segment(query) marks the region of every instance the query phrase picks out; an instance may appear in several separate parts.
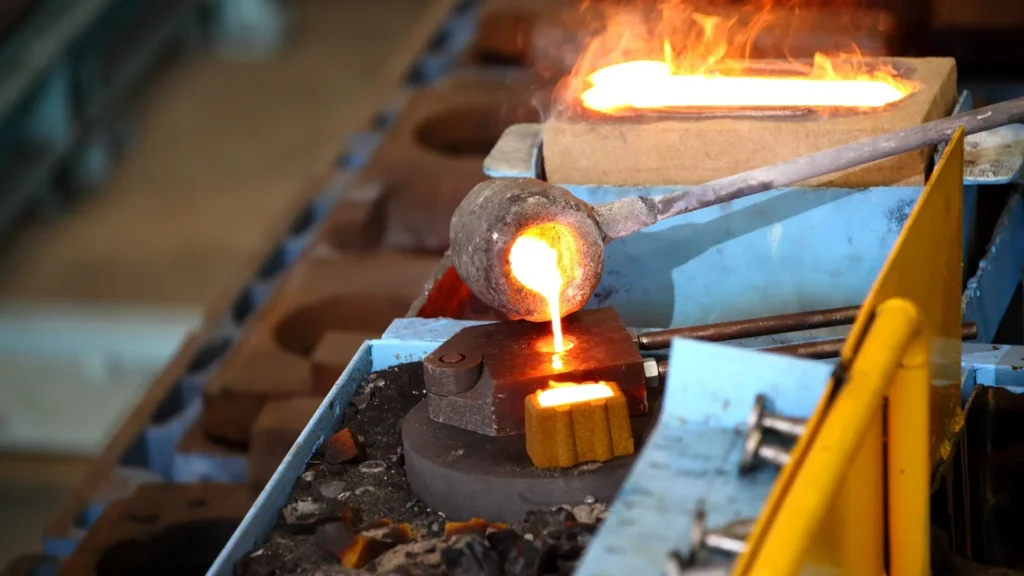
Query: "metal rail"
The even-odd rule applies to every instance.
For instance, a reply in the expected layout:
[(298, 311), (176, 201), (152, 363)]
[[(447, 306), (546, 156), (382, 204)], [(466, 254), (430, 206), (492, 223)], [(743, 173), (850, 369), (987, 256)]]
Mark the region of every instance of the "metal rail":
[(937, 120), (734, 175), (689, 188), (672, 191), (656, 197), (640, 198), (626, 198), (595, 206), (594, 213), (604, 233), (610, 238), (621, 238), (675, 216), (793, 184), (946, 142), (961, 128), (969, 135), (1007, 125), (1024, 118), (1024, 98), (1019, 98)]
[(655, 350), (668, 348), (673, 338), (679, 337), (711, 341), (723, 341), (770, 335), (813, 329), (853, 324), (859, 310), (859, 306), (846, 307), (734, 321), (697, 326), (668, 329), (639, 334), (637, 338), (641, 350)]

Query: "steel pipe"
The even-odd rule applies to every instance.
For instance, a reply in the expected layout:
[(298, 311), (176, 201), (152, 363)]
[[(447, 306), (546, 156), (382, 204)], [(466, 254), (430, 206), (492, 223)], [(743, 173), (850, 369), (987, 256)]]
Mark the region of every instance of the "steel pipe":
[(677, 337), (713, 341), (725, 341), (852, 324), (859, 312), (860, 306), (846, 307), (757, 318), (655, 331), (636, 335), (641, 350), (654, 350), (668, 348), (672, 339)]

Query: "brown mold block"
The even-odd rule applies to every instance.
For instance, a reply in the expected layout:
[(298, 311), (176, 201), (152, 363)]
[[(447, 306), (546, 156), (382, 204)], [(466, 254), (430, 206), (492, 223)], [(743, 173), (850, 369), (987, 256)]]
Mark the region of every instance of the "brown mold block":
[(254, 501), (255, 493), (240, 484), (152, 484), (140, 487), (131, 497), (112, 504), (82, 540), (60, 571), (60, 576), (79, 576), (111, 574), (203, 574), (212, 563)]
[(44, 537), (56, 539), (70, 539), (77, 533), (75, 522), (81, 511), (95, 501), (101, 488), (115, 472), (118, 463), (158, 412), (162, 404), (203, 349), (203, 345), (219, 327), (219, 323), (229, 314), (240, 293), (264, 263), (266, 257), (293, 226), (295, 215), (300, 214), (312, 199), (339, 176), (333, 165), (319, 169), (302, 184), (300, 193), (294, 194), (279, 220), (267, 230), (261, 248), (253, 252), (253, 257), (239, 267), (240, 272), (237, 280), (226, 287), (222, 294), (207, 306), (207, 320), (199, 330), (189, 335), (174, 357), (146, 389), (130, 414), (121, 422), (109, 441), (67, 498), (54, 513), (44, 530)]
[(240, 443), (219, 442), (208, 437), (205, 433), (201, 422), (194, 422), (184, 433), (175, 447), (175, 454), (200, 454), (207, 457), (222, 458), (246, 458), (247, 454), (244, 446)]
[(317, 397), (297, 397), (288, 399), (268, 401), (261, 410), (250, 436), (247, 470), (248, 481), (251, 486), (258, 489), (263, 487), (269, 480), (322, 403), (322, 399)]
[(542, 407), (538, 399), (538, 393), (530, 394), (525, 401), (525, 439), (527, 452), (532, 463), (538, 468), (571, 467), (581, 463), (593, 461), (603, 462), (616, 457), (634, 454), (634, 440), (632, 435), (629, 411), (626, 399), (614, 383), (605, 383), (614, 392), (611, 397), (562, 405)]
[(522, 66), (528, 64), (532, 52), (532, 41), (535, 28), (548, 14), (575, 13), (579, 10), (573, 0), (487, 0), (481, 8), (477, 36), (472, 47), (472, 58), (479, 64), (513, 65)]
[(517, 123), (535, 121), (539, 118), (536, 104), (547, 104), (547, 94), (536, 94), (526, 84), (500, 81), (490, 78), (466, 78), (414, 92), (382, 144), (362, 173), (367, 181), (385, 182), (388, 208), (382, 245), (387, 248), (439, 254), (447, 248), (451, 214), (471, 188), (485, 179), (482, 169), (483, 160), (508, 126)]
[[(798, 115), (753, 118), (749, 117), (601, 117), (565, 107), (543, 126), (543, 150), (546, 175), (550, 182), (611, 185), (694, 185), (930, 121), (950, 114), (956, 101), (956, 64), (951, 58), (893, 59), (893, 68), (921, 85), (911, 95), (877, 112), (823, 114), (813, 111)], [(818, 186), (861, 187), (923, 184), (931, 150), (918, 150), (805, 183)]]
[(363, 179), (346, 188), (307, 249), (281, 281), (271, 298), (247, 323), (244, 331), (204, 390), (203, 429), (210, 438), (240, 446), (248, 445), (252, 428), (268, 400), (325, 396), (364, 341), (378, 337), (394, 318), (404, 316), (410, 303), (418, 296), (435, 263), (434, 257), (377, 250), (384, 230), (386, 198), (381, 185)]
[(224, 359), (204, 391), (203, 429), (211, 438), (241, 445), (248, 443), (253, 425), (268, 400), (305, 396), (323, 395), (333, 384), (331, 376), (347, 365), (363, 341), (379, 336), (392, 320), (404, 316), (410, 304), (420, 293), (436, 262), (436, 258), (385, 251), (340, 253), (330, 244), (317, 240), (283, 279), (271, 299), (250, 319), (240, 339)]

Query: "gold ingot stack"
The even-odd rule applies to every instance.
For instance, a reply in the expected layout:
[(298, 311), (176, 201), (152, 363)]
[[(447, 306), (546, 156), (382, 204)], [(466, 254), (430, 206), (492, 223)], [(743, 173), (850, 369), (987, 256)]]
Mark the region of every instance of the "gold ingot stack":
[(533, 465), (539, 468), (570, 467), (585, 462), (606, 461), (616, 457), (634, 454), (634, 444), (627, 402), (617, 385), (609, 382), (605, 383), (613, 392), (609, 397), (543, 407), (537, 397), (543, 390), (530, 395), (525, 400), (526, 449)]

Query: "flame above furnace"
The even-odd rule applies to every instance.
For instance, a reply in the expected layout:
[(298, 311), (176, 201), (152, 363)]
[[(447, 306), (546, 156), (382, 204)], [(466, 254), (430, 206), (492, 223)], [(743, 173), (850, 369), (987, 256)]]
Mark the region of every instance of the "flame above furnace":
[(801, 21), (797, 4), (786, 8), (752, 2), (744, 10), (723, 9), (721, 3), (706, 0), (698, 9), (694, 2), (664, 1), (652, 12), (638, 9), (604, 12), (607, 21), (602, 32), (590, 42), (570, 77), (570, 94), (576, 94), (585, 109), (613, 116), (655, 110), (669, 113), (690, 108), (831, 108), (874, 109), (892, 104), (912, 93), (917, 84), (899, 76), (891, 66), (880, 60), (863, 58), (857, 46), (851, 43), (845, 52), (830, 53), (818, 52), (806, 60), (759, 61), (750, 57), (757, 37), (767, 28), (778, 30), (780, 18), (788, 18), (792, 27)]

